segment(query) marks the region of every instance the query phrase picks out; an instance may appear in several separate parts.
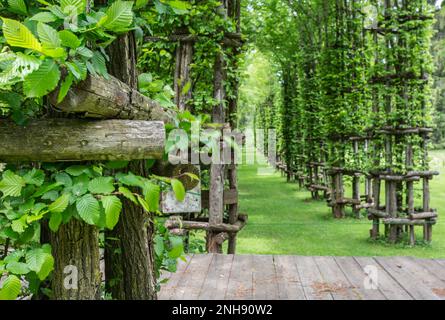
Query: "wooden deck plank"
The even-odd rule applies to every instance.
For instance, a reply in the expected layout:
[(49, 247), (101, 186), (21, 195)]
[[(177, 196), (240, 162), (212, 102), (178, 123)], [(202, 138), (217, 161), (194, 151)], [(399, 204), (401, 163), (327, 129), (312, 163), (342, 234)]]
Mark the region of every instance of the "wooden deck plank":
[(392, 276), (373, 259), (375, 258), (367, 257), (354, 257), (355, 261), (360, 265), (363, 270), (368, 267), (372, 267), (376, 268), (377, 272), (377, 284), (378, 288), (387, 299), (392, 300), (411, 300), (414, 298), (395, 280), (394, 280)]
[(181, 281), (177, 287), (172, 299), (175, 300), (196, 300), (199, 296), (207, 274), (208, 273), (210, 264), (214, 256), (213, 254), (195, 254), (189, 264), (183, 275), (185, 281)]
[(405, 288), (414, 299), (419, 300), (436, 300), (439, 298), (431, 292), (431, 290), (424, 285), (417, 279), (409, 273), (407, 269), (404, 268), (392, 258), (380, 257), (374, 258), (384, 269), (388, 271), (391, 275), (401, 286)]
[(441, 281), (445, 282), (445, 265), (440, 264), (437, 260), (417, 259), (416, 258), (416, 263), (418, 263), (428, 270), (431, 274), (432, 273), (438, 277)]
[(253, 299), (253, 260), (253, 256), (247, 255), (235, 255), (233, 261), (227, 290), (225, 300), (249, 300)]
[(300, 278), (298, 270), (294, 256), (274, 256), (275, 271), (277, 275), (278, 295), (279, 300), (304, 300), (306, 299)]
[(211, 263), (203, 286), (198, 299), (203, 300), (224, 300), (227, 290), (234, 257), (233, 255), (228, 255), (216, 254), (213, 259)]
[[(445, 299), (445, 270), (443, 260), (433, 260), (410, 258), (331, 257), (271, 256), (233, 255), (195, 255), (187, 258), (186, 262), (179, 261), (177, 273), (164, 273), (162, 279), (170, 279), (161, 288), (158, 298), (162, 300), (171, 299), (175, 300), (218, 299), (236, 300), (241, 299), (262, 299), (266, 300), (279, 299), (374, 299)], [(364, 282), (366, 276), (365, 269), (375, 268), (377, 277), (377, 290), (366, 289)]]
[(194, 256), (187, 256), (185, 262), (179, 259), (178, 263), (177, 272), (173, 273), (166, 272), (164, 276), (169, 278), (167, 283), (161, 285), (161, 290), (158, 294), (158, 300), (169, 300), (174, 298), (177, 289), (181, 282), (185, 281), (184, 273), (185, 273), (193, 257)]
[(304, 292), (307, 299), (312, 300), (333, 300), (333, 297), (331, 293), (323, 288), (323, 279), (313, 257), (308, 257), (296, 256), (295, 260)]
[(319, 269), (324, 281), (325, 290), (329, 290), (335, 300), (355, 300), (361, 298), (358, 293), (346, 277), (333, 257), (313, 257)]
[(253, 296), (254, 300), (275, 300), (279, 299), (277, 277), (274, 264), (273, 256), (269, 255), (256, 255), (253, 259), (254, 266), (253, 277)]
[(374, 289), (365, 287), (365, 279), (367, 275), (363, 269), (356, 260), (350, 257), (334, 257), (335, 260), (346, 277), (354, 288), (353, 291), (357, 292), (357, 296), (358, 296), (360, 300), (385, 300), (385, 296), (378, 288)]
[(445, 266), (445, 260), (443, 259), (435, 259), (435, 261), (444, 266)]
[[(413, 278), (415, 278), (417, 282), (422, 283), (426, 287), (439, 299), (445, 299), (445, 282), (434, 272), (430, 272), (429, 268), (424, 267), (420, 261), (420, 259), (416, 259), (407, 257), (402, 258), (397, 256), (394, 260), (397, 266), (405, 270), (411, 274)], [(431, 261), (426, 265), (431, 265), (435, 261)]]

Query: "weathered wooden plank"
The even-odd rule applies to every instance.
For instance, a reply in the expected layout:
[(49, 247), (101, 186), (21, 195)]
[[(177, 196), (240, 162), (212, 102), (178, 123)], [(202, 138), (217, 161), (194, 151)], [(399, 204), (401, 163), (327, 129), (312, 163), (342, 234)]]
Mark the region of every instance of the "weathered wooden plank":
[(431, 273), (438, 277), (441, 281), (445, 281), (445, 265), (442, 265), (438, 260), (428, 259), (415, 259), (415, 261), (421, 265)]
[(277, 276), (274, 265), (273, 256), (269, 255), (255, 255), (254, 258), (253, 286), (253, 294), (255, 300), (275, 300), (279, 299), (278, 291)]
[(206, 276), (209, 271), (210, 264), (215, 255), (212, 254), (196, 254), (191, 261), (187, 269), (184, 273), (185, 281), (181, 283), (179, 287), (179, 292), (175, 296), (175, 300), (197, 300), (201, 292)]
[(65, 98), (61, 103), (57, 103), (57, 91), (51, 95), (51, 103), (58, 109), (64, 112), (78, 114), (89, 118), (112, 119), (145, 120), (158, 120), (167, 123), (173, 122), (174, 114), (171, 110), (163, 107), (157, 102), (148, 98), (118, 79), (112, 76), (107, 79), (95, 76), (89, 76), (86, 80), (72, 87)]
[(385, 300), (385, 296), (383, 294), (378, 288), (374, 290), (370, 288), (365, 288), (365, 280), (367, 275), (360, 265), (357, 262), (357, 261), (350, 257), (335, 257), (335, 260), (339, 266), (342, 270), (345, 276), (349, 281), (354, 288), (353, 291), (357, 293), (357, 298), (365, 300)]
[(329, 290), (335, 300), (353, 300), (362, 298), (345, 276), (333, 257), (313, 257), (316, 263), (324, 280), (326, 286), (326, 290)]
[[(223, 201), (224, 205), (228, 205), (237, 204), (238, 202), (238, 190), (236, 189), (225, 189), (224, 192), (224, 197)], [(203, 190), (201, 194), (201, 200), (202, 206), (205, 210), (209, 208), (209, 191), (205, 190)]]
[[(395, 257), (394, 260), (398, 267), (406, 270), (416, 279), (418, 283), (425, 285), (425, 287), (429, 288), (431, 292), (440, 299), (445, 299), (445, 281), (441, 279), (442, 278), (435, 273), (437, 269), (430, 273), (430, 269), (423, 266), (419, 259), (417, 259), (410, 257), (403, 257), (405, 258)], [(435, 261), (431, 261), (426, 265), (430, 266)]]
[(275, 255), (274, 260), (275, 270), (277, 278), (276, 279), (278, 287), (278, 298), (281, 300), (304, 300), (306, 299), (294, 257), (292, 256), (281, 256)]
[(365, 272), (366, 268), (376, 268), (376, 280), (378, 288), (387, 299), (392, 300), (411, 300), (414, 298), (384, 269), (373, 258), (369, 257), (353, 257)]
[(223, 300), (225, 297), (228, 288), (229, 280), (231, 273), (234, 256), (230, 255), (215, 254), (209, 268), (209, 272), (208, 272), (198, 299), (203, 300)]
[(34, 120), (25, 126), (20, 126), (10, 121), (0, 120), (0, 160), (7, 162), (22, 161), (39, 161), (46, 162), (69, 161), (104, 160), (128, 160), (159, 159), (164, 155), (165, 135), (165, 128), (163, 122), (116, 120), (104, 120), (100, 121), (72, 119), (44, 119), (40, 120)]
[(295, 260), (300, 277), (300, 278), (305, 295), (308, 300), (332, 300), (333, 297), (329, 290), (327, 290), (320, 272), (315, 261), (313, 257), (304, 257), (296, 256)]
[(231, 272), (226, 295), (225, 300), (249, 300), (253, 299), (253, 272), (254, 267), (253, 262), (253, 256), (249, 255), (235, 255), (233, 260)]
[(168, 278), (168, 282), (162, 285), (161, 286), (161, 290), (158, 296), (158, 300), (169, 300), (173, 298), (178, 291), (178, 288), (182, 282), (186, 281), (184, 275), (194, 255), (191, 256), (187, 256), (185, 262), (181, 260), (178, 263), (177, 272), (173, 273), (166, 273), (161, 276), (162, 279), (164, 277)]
[(388, 271), (391, 275), (414, 299), (419, 300), (437, 300), (438, 298), (433, 292), (423, 284), (416, 277), (409, 273), (407, 269), (402, 266), (394, 259), (381, 257), (374, 258), (384, 269)]

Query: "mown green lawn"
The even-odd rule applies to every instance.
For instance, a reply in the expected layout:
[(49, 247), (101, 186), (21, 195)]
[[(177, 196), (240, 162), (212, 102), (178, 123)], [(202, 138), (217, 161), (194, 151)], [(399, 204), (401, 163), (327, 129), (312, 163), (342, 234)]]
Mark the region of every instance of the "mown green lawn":
[[(249, 214), (249, 221), (247, 226), (239, 235), (237, 252), (241, 254), (268, 254), (301, 255), (370, 256), (414, 256), (428, 258), (445, 258), (445, 171), (445, 151), (436, 151), (431, 153), (433, 160), (433, 167), (444, 173), (432, 182), (431, 187), (433, 196), (432, 204), (443, 216), (434, 228), (432, 244), (413, 247), (402, 245), (391, 245), (381, 242), (374, 242), (369, 240), (369, 230), (372, 224), (366, 217), (360, 220), (351, 218), (340, 220), (333, 219), (329, 209), (324, 201), (310, 201), (310, 192), (303, 190), (299, 190), (298, 185), (293, 183), (286, 183), (279, 173), (265, 174), (258, 174), (258, 169), (266, 167), (262, 165), (241, 165), (239, 172), (240, 204), (240, 211)], [(423, 239), (419, 228), (417, 239)]]

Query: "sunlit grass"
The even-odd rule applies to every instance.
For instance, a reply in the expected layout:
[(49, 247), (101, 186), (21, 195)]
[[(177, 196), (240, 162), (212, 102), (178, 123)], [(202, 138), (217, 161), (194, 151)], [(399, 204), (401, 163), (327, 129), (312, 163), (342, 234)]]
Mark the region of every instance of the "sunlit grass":
[[(374, 256), (413, 256), (429, 258), (445, 258), (445, 218), (439, 218), (438, 224), (434, 227), (432, 244), (413, 247), (401, 244), (395, 246), (380, 242), (369, 241), (369, 231), (372, 223), (365, 218), (358, 220), (350, 217), (343, 220), (336, 220), (332, 218), (330, 210), (326, 205), (325, 201), (313, 201), (309, 199), (310, 193), (305, 190), (299, 190), (298, 185), (294, 183), (287, 183), (278, 172), (271, 175), (257, 175), (259, 165), (241, 165), (239, 172), (240, 202), (240, 211), (249, 215), (249, 221), (246, 227), (238, 236), (238, 253), (245, 254), (284, 254), (307, 255)], [(439, 213), (445, 216), (445, 162), (445, 151), (433, 151), (431, 155), (433, 159), (432, 166), (444, 174), (434, 179), (431, 184), (432, 200), (432, 207), (437, 208)], [(417, 236), (417, 240), (423, 240), (420, 227)]]

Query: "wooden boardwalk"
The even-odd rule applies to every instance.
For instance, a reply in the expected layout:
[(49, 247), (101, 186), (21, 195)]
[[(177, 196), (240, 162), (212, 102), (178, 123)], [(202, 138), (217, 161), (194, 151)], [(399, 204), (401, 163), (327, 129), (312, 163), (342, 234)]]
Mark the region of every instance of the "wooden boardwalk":
[[(314, 257), (292, 256), (228, 255), (205, 254), (189, 256), (186, 262), (181, 262), (177, 273), (163, 275), (170, 280), (163, 285), (159, 296), (160, 300), (211, 300), (215, 299), (236, 300), (271, 300), (280, 299), (303, 300), (352, 300), (372, 299), (377, 300), (395, 299), (409, 300), (438, 299), (445, 300), (445, 260), (430, 260), (402, 257), (381, 258), (361, 257)], [(371, 274), (376, 281), (373, 288), (366, 284), (367, 273)]]

